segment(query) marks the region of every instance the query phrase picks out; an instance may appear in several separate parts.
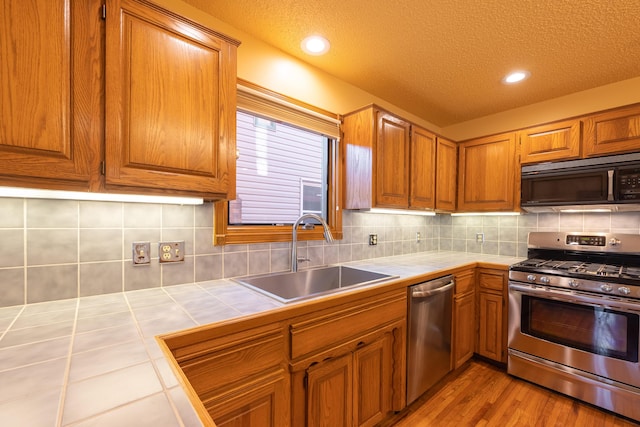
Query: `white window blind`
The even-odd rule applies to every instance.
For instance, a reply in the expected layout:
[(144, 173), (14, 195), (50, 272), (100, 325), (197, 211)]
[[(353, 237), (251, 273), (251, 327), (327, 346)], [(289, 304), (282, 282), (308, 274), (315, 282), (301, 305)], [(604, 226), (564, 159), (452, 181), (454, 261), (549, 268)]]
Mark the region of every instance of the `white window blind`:
[(338, 139), (340, 136), (340, 121), (336, 116), (326, 115), (319, 112), (280, 98), (272, 95), (267, 92), (239, 83), (237, 86), (237, 108), (241, 110), (303, 128), (309, 130), (317, 132), (328, 137)]

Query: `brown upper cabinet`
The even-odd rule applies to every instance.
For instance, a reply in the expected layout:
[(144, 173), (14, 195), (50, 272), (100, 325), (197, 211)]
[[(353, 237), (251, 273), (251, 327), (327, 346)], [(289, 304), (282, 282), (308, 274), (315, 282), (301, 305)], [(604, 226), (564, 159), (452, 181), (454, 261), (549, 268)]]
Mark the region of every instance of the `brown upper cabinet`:
[[(106, 20), (101, 19), (102, 1), (38, 0), (34, 2), (13, 2), (6, 12), (1, 32), (2, 40), (12, 40), (0, 46), (0, 65), (11, 75), (3, 76), (0, 103), (3, 119), (0, 129), (0, 183), (32, 187), (193, 195), (214, 199), (232, 196), (235, 190), (235, 118), (236, 48), (239, 43), (204, 26), (144, 0), (106, 0)], [(24, 31), (24, 22), (29, 22), (29, 31)]]
[(518, 132), (521, 154), (521, 164), (575, 159), (625, 153), (638, 151), (640, 147), (640, 104), (606, 111), (574, 119), (529, 128)]
[(581, 154), (581, 122), (578, 120), (570, 120), (546, 125), (529, 128), (522, 131), (518, 132), (518, 138), (520, 142), (521, 160), (522, 164), (579, 158)]
[(519, 203), (519, 169), (516, 165), (516, 133), (506, 133), (488, 137), (465, 141), (459, 145), (459, 153), (458, 210), (462, 212), (505, 211), (515, 211)]
[(345, 187), (345, 209), (367, 209), (376, 207), (406, 209), (429, 210), (436, 209), (436, 155), (437, 139), (435, 134), (381, 109), (373, 105), (344, 116), (344, 141)]
[(374, 171), (375, 177), (374, 194), (376, 206), (408, 208), (409, 195), (409, 160), (411, 127), (409, 123), (388, 113), (376, 111), (376, 135), (373, 161), (375, 166)]
[(0, 184), (25, 185), (59, 188), (88, 189), (94, 173), (99, 173), (102, 103), (101, 21), (98, 12), (101, 1), (38, 0), (29, 2), (21, 1), (3, 2), (2, 23), (0, 29), (0, 64), (0, 109), (2, 118), (0, 131)]
[(436, 153), (437, 147), (436, 136), (432, 133), (422, 128), (412, 125), (411, 129), (410, 150), (410, 167), (409, 172), (410, 182), (409, 191), (410, 189), (409, 207), (414, 208), (435, 209), (436, 177)]
[(160, 189), (169, 188), (183, 192), (191, 192), (209, 195), (233, 196), (235, 189), (235, 132), (236, 50), (237, 42), (207, 28), (152, 5), (143, 0), (113, 0), (107, 3), (106, 52), (106, 185)]
[(635, 106), (610, 111), (590, 116), (584, 120), (584, 153), (585, 157), (605, 155), (628, 152), (640, 151), (640, 105), (633, 105)]
[(454, 142), (439, 137), (437, 138), (436, 159), (436, 192), (435, 190), (436, 199), (435, 208), (439, 211), (454, 211), (456, 207), (457, 171), (457, 163), (458, 145)]

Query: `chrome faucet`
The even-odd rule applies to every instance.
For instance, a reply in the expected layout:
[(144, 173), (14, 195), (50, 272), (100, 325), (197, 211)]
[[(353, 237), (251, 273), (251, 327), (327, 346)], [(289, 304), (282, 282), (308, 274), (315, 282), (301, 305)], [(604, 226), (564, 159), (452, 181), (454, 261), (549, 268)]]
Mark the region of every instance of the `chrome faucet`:
[[(333, 242), (334, 240), (328, 225), (324, 219), (317, 215), (309, 213), (310, 214), (304, 214), (297, 219), (293, 225), (292, 232), (291, 262), (291, 271), (296, 272), (298, 268), (297, 247), (297, 229), (300, 224), (304, 219), (311, 218), (317, 220), (323, 226), (324, 234), (325, 241), (329, 243)], [(313, 224), (306, 224), (305, 228), (313, 229), (314, 228)]]

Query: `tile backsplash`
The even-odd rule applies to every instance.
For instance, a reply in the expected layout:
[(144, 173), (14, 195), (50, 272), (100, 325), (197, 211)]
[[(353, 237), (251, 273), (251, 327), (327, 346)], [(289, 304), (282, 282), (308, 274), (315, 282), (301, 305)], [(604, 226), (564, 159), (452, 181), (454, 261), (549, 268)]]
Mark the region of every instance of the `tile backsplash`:
[[(290, 243), (213, 246), (213, 204), (190, 206), (35, 199), (0, 199), (0, 307), (194, 282), (289, 270)], [(526, 256), (526, 239), (528, 231), (601, 231), (640, 234), (640, 213), (592, 214), (532, 214), (517, 216), (458, 216), (440, 215), (433, 217), (366, 213), (345, 211), (343, 218), (343, 240), (329, 244), (322, 242), (299, 242), (298, 256), (310, 259), (299, 268), (372, 258), (436, 250), (448, 250), (517, 256)], [(185, 240), (185, 263), (159, 265), (158, 260), (158, 243), (162, 241)], [(151, 265), (134, 266), (132, 262), (132, 245), (134, 241), (151, 241)], [(377, 246), (369, 246), (369, 234), (377, 234)], [(475, 237), (482, 233), (484, 241), (480, 244)], [(420, 243), (415, 239), (419, 231)]]

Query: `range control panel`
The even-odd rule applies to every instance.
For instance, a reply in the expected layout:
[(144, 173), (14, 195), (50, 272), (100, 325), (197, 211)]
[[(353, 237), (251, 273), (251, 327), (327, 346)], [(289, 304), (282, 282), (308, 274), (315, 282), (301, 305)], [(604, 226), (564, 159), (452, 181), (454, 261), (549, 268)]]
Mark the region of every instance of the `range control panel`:
[(606, 236), (574, 235), (566, 235), (566, 244), (569, 245), (595, 246), (606, 246)]

